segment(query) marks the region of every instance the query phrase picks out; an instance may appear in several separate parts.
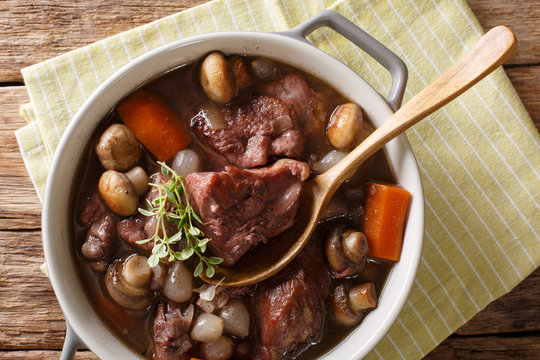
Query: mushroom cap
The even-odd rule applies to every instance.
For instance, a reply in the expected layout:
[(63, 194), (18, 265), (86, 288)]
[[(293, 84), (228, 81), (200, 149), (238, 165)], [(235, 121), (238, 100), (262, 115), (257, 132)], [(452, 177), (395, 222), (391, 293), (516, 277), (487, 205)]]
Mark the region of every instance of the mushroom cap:
[(224, 55), (222, 53), (215, 51), (206, 56), (206, 57), (201, 64), (200, 73), (200, 82), (204, 91), (210, 100), (219, 104), (225, 104), (232, 100), (237, 93), (236, 84), (230, 70)]
[(328, 125), (327, 134), (328, 139), (331, 144), (338, 149), (345, 150), (354, 148), (358, 142), (357, 140), (360, 133), (363, 121), (363, 113), (361, 108), (355, 103), (346, 103), (338, 106), (331, 115)]
[(117, 260), (110, 265), (105, 275), (105, 286), (109, 294), (114, 301), (123, 307), (133, 310), (140, 310), (149, 306), (153, 299), (153, 293), (149, 287), (149, 281), (144, 285), (139, 287), (129, 283), (123, 275), (123, 270), (125, 263), (121, 260)]
[(129, 179), (126, 175), (113, 170), (108, 170), (102, 174), (98, 186), (99, 192), (102, 198), (110, 209), (115, 213), (122, 216), (127, 216), (132, 214), (137, 210), (138, 202), (138, 195), (134, 187)]
[(103, 167), (108, 170), (124, 171), (135, 165), (141, 156), (141, 150), (140, 145), (132, 131), (127, 126), (120, 124), (112, 124), (103, 132), (97, 145), (96, 146), (96, 152)]
[(339, 284), (334, 290), (332, 296), (332, 300), (331, 304), (332, 308), (332, 312), (337, 321), (343, 325), (350, 326), (357, 324), (361, 320), (362, 316), (359, 314), (353, 312), (350, 305), (347, 290), (343, 284)]

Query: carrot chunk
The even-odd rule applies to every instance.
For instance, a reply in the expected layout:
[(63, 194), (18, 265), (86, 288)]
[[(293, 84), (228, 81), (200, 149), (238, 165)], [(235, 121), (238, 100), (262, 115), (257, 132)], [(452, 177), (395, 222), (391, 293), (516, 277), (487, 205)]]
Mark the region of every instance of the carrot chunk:
[(367, 256), (397, 262), (400, 258), (402, 247), (404, 230), (410, 205), (411, 195), (407, 190), (397, 186), (372, 182), (367, 183), (367, 193), (365, 211), (363, 217), (363, 229), (368, 241), (370, 249)]
[(137, 139), (160, 161), (168, 161), (180, 150), (187, 146), (190, 141), (190, 137), (182, 122), (174, 111), (161, 96), (146, 90), (139, 90), (123, 101), (117, 108), (120, 117), (125, 124), (134, 134)]

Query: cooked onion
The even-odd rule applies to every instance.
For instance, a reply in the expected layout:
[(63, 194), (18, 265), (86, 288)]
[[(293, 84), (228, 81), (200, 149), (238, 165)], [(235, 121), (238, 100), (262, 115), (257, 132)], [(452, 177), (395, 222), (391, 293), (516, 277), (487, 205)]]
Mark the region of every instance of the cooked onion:
[(208, 102), (202, 105), (199, 115), (203, 116), (205, 118), (206, 122), (210, 127), (211, 129), (215, 130), (222, 129), (226, 127), (226, 125), (220, 112), (218, 107), (213, 103)]
[(250, 317), (249, 312), (246, 306), (238, 299), (232, 299), (224, 306), (219, 315), (224, 321), (224, 328), (227, 333), (243, 338), (249, 335)]
[(221, 318), (216, 315), (211, 314), (207, 313), (201, 313), (196, 320), (192, 329), (191, 333), (191, 337), (193, 340), (208, 343), (216, 342), (219, 339), (223, 332), (224, 326), (224, 322)]
[(276, 70), (275, 64), (271, 60), (264, 58), (258, 58), (251, 61), (251, 66), (254, 73), (258, 78), (263, 79), (268, 79), (273, 77)]
[(200, 353), (202, 357), (206, 360), (226, 360), (230, 359), (233, 353), (233, 343), (231, 339), (225, 336), (221, 336), (216, 342), (208, 343), (203, 343), (200, 348)]
[(201, 161), (200, 157), (196, 151), (189, 149), (183, 149), (177, 153), (173, 159), (172, 164), (172, 168), (178, 175), (185, 176), (191, 173), (201, 171)]
[(180, 261), (176, 261), (170, 269), (163, 288), (163, 294), (170, 300), (181, 303), (191, 299), (193, 290), (193, 286), (192, 281), (193, 277), (190, 271)]
[(323, 173), (325, 172), (335, 165), (345, 157), (347, 153), (342, 151), (336, 150), (332, 150), (316, 162), (312, 163), (310, 167), (313, 172), (318, 173)]

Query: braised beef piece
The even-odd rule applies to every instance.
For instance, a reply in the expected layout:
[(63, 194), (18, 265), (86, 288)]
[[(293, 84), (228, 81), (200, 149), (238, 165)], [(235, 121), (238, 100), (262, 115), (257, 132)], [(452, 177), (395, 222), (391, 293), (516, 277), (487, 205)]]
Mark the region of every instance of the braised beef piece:
[(319, 341), (323, 328), (326, 311), (326, 299), (329, 295), (330, 285), (330, 277), (321, 258), (320, 253), (316, 251), (315, 246), (311, 246), (303, 251), (299, 256), (278, 274), (259, 285), (252, 300), (256, 332), (255, 359), (264, 360), (269, 359), (273, 360), (281, 358), (285, 355), (294, 356), (311, 343)]
[(153, 325), (154, 353), (153, 360), (180, 360), (189, 359), (188, 351), (191, 349), (192, 345), (189, 334), (189, 330), (193, 318), (194, 310), (193, 305), (189, 305), (183, 312), (180, 305), (171, 302), (166, 304), (161, 303), (158, 307), (157, 313)]
[[(117, 230), (118, 234), (121, 238), (129, 243), (138, 247), (144, 251), (149, 252), (153, 249), (153, 243), (152, 241), (142, 244), (138, 244), (137, 242), (147, 239), (155, 234), (157, 222), (155, 217), (144, 216), (138, 212), (137, 213), (117, 223)], [(139, 207), (146, 209), (147, 200), (151, 202), (159, 196), (159, 190), (152, 186), (140, 201)], [(161, 184), (168, 181), (167, 177), (161, 173), (158, 172), (150, 176), (150, 182), (157, 184)], [(167, 234), (172, 235), (176, 230), (175, 225), (169, 222), (165, 222)]]
[(276, 97), (264, 96), (255, 96), (239, 99), (228, 106), (218, 108), (210, 114), (204, 111), (199, 111), (191, 120), (191, 127), (200, 138), (202, 142), (208, 144), (210, 149), (222, 155), (229, 163), (242, 168), (250, 168), (267, 164), (272, 156), (281, 157), (299, 158), (302, 153), (305, 141), (300, 121), (295, 111), (291, 107)]
[(300, 120), (304, 121), (308, 120), (311, 115), (311, 106), (315, 95), (313, 91), (306, 80), (301, 74), (293, 72), (286, 75), (280, 79), (266, 84), (265, 84), (257, 90), (263, 94), (276, 97), (293, 108), (297, 114)]
[(204, 222), (203, 229), (206, 235), (212, 239), (209, 244), (215, 255), (224, 259), (223, 266), (230, 266), (237, 262), (250, 248), (260, 243), (266, 243), (269, 238), (277, 235), (292, 226), (298, 207), (298, 199), (304, 182), (309, 175), (309, 167), (305, 163), (290, 159), (281, 159), (271, 166), (263, 168), (248, 170), (228, 167), (222, 172), (206, 172), (189, 174), (185, 179), (185, 184), (191, 204)]
[(97, 190), (96, 190), (82, 200), (81, 207), (80, 221), (84, 225), (89, 225), (93, 222), (98, 219), (103, 215), (106, 210), (106, 207), (100, 195)]
[(104, 257), (108, 252), (110, 247), (111, 239), (114, 233), (116, 222), (116, 216), (106, 211), (101, 217), (94, 221), (92, 223), (88, 231), (85, 241), (82, 246), (81, 251), (84, 257), (91, 260), (96, 260)]

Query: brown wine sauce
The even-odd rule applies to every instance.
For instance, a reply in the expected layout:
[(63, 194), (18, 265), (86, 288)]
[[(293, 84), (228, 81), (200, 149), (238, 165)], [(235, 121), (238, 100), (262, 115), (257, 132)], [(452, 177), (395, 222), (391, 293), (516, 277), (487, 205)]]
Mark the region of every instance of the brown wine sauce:
[[(88, 230), (88, 226), (81, 226), (79, 220), (81, 203), (83, 198), (96, 191), (98, 182), (103, 169), (94, 150), (100, 135), (111, 123), (122, 122), (113, 108), (92, 136), (85, 158), (81, 159), (77, 184), (74, 188), (73, 232), (75, 238), (73, 251), (75, 255), (81, 279), (89, 299), (106, 324), (116, 333), (119, 339), (144, 357), (151, 358), (153, 353), (152, 324), (157, 305), (164, 297), (160, 293), (150, 306), (143, 310), (128, 310), (119, 305), (108, 295), (104, 285), (105, 271), (95, 271), (81, 253), (81, 248)], [(364, 203), (364, 188), (366, 183), (373, 180), (390, 183), (396, 183), (384, 152), (379, 151), (360, 167), (353, 177), (344, 183), (334, 196), (346, 204), (348, 209), (346, 213), (321, 221), (310, 241), (319, 243), (322, 252), (322, 241), (329, 228), (339, 223), (343, 223), (361, 231), (361, 219)], [(199, 103), (204, 94), (197, 84), (194, 74), (199, 66), (195, 64), (180, 67), (170, 71), (147, 83), (143, 88), (161, 94), (178, 113), (181, 119), (187, 119), (187, 112), (183, 105)], [(319, 342), (304, 349), (295, 359), (304, 360), (317, 358), (339, 344), (356, 326), (348, 327), (341, 325), (333, 318), (329, 295), (324, 329)], [(373, 281), (377, 294), (380, 294), (393, 263), (368, 258), (364, 269), (354, 276), (342, 279), (332, 278), (332, 288), (341, 283), (346, 282), (350, 285)], [(278, 71), (276, 79), (292, 70), (302, 73), (314, 91), (324, 95), (324, 109), (320, 117), (328, 118), (334, 108), (348, 100), (324, 82), (288, 65), (276, 62)], [(305, 129), (307, 136), (304, 154), (300, 160), (307, 162), (315, 156), (320, 156), (334, 149), (328, 142), (325, 135), (325, 122), (306, 124)], [(111, 241), (111, 247), (106, 258), (109, 262), (142, 251), (120, 239), (116, 233)], [(200, 144), (194, 134), (190, 148), (199, 151)], [(140, 162), (151, 161), (147, 150), (143, 152)], [(271, 246), (272, 238), (268, 244), (259, 246), (257, 253), (264, 252), (264, 246)], [(198, 278), (194, 284), (194, 289), (202, 284)], [(262, 80), (255, 80), (255, 86), (262, 83)], [(252, 57), (243, 57), (248, 63)], [(243, 256), (250, 256), (252, 250)], [(205, 167), (204, 171), (212, 170)]]

